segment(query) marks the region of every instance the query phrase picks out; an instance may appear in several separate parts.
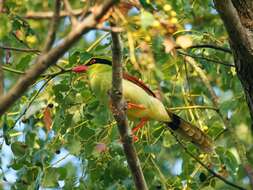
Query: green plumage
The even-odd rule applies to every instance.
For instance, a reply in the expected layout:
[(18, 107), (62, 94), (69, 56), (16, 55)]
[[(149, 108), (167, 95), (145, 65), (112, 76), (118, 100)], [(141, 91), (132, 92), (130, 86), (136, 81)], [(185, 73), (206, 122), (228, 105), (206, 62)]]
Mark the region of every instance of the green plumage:
[[(135, 104), (144, 106), (146, 109), (133, 109), (127, 110), (127, 114), (130, 119), (144, 118), (151, 119), (164, 122), (171, 122), (170, 118), (164, 106), (161, 101), (154, 97), (148, 94), (147, 92), (137, 85), (127, 80), (123, 79), (123, 96), (125, 101)], [(108, 98), (109, 98), (108, 93), (111, 88), (112, 72), (112, 67), (108, 65), (102, 64), (94, 64), (89, 67), (88, 73), (91, 87), (96, 96), (106, 104), (110, 104)]]
[[(190, 141), (199, 147), (206, 152), (211, 152), (213, 148), (212, 140), (204, 133), (197, 127), (184, 120), (166, 109), (161, 101), (155, 97), (155, 95), (152, 91), (136, 78), (126, 75), (124, 76), (123, 83), (123, 95), (125, 102), (133, 104), (142, 106), (142, 108), (138, 107), (132, 107), (131, 109), (127, 109), (127, 114), (128, 118), (134, 120), (139, 119), (154, 120), (164, 122), (168, 128), (174, 131), (179, 134), (186, 139)], [(75, 73), (84, 70), (88, 71), (88, 76), (90, 81), (90, 85), (94, 93), (101, 102), (105, 105), (109, 106), (110, 102), (109, 97), (109, 92), (112, 86), (112, 72), (111, 61), (104, 59), (97, 59), (95, 58), (90, 60), (87, 64), (89, 68), (87, 70), (86, 66), (81, 66), (74, 69)]]

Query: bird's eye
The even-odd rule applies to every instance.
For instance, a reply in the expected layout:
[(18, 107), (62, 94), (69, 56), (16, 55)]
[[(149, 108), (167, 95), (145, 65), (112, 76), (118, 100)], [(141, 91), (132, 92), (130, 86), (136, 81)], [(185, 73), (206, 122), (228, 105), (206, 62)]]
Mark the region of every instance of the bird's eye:
[(95, 64), (96, 63), (96, 59), (92, 59), (91, 64)]

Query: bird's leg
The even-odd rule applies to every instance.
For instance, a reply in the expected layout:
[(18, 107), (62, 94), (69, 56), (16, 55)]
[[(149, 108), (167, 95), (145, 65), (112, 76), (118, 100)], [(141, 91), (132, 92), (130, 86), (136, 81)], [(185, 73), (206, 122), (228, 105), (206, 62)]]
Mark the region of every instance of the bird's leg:
[(133, 103), (127, 102), (127, 109), (140, 109), (141, 110), (146, 109), (143, 105), (139, 104), (135, 104)]
[[(147, 123), (148, 119), (146, 118), (142, 118), (140, 122), (141, 123), (136, 124), (138, 125), (132, 129), (132, 133), (133, 139), (134, 142), (138, 141), (139, 138), (135, 135), (133, 134), (141, 128)], [(140, 104), (135, 104), (130, 102), (126, 102), (126, 107), (127, 111), (129, 108), (129, 110), (134, 109), (139, 109), (140, 111), (146, 109), (146, 107)], [(113, 102), (109, 101), (109, 107), (113, 112), (113, 108), (112, 103)]]
[(147, 122), (149, 120), (146, 118), (142, 118), (140, 122), (141, 123), (136, 124), (138, 125), (132, 129), (132, 133), (134, 142), (138, 141), (139, 138), (134, 134), (134, 133), (144, 126)]

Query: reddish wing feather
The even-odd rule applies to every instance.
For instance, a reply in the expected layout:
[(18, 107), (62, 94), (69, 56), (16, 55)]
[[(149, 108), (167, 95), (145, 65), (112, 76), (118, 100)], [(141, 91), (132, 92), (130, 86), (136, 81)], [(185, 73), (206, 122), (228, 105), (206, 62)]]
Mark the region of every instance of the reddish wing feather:
[(150, 95), (154, 97), (156, 97), (155, 93), (147, 86), (139, 79), (126, 73), (123, 73), (123, 78), (135, 84), (140, 87), (146, 92)]

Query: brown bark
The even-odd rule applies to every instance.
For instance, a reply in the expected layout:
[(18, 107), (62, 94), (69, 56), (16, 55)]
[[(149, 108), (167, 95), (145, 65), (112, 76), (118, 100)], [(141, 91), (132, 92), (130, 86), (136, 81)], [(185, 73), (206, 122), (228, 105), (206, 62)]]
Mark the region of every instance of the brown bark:
[(129, 132), (127, 119), (125, 111), (125, 104), (122, 95), (122, 80), (123, 76), (122, 65), (122, 49), (119, 34), (112, 32), (112, 59), (113, 57), (112, 66), (112, 92), (111, 96), (112, 104), (112, 109), (114, 117), (117, 122), (118, 130), (120, 134), (123, 146), (124, 153), (125, 153), (130, 170), (133, 177), (136, 189), (141, 190), (148, 190), (147, 185), (143, 173), (140, 162), (133, 144), (132, 138)]
[[(252, 122), (253, 120), (253, 1), (251, 0), (214, 0), (216, 8), (218, 11), (224, 23), (228, 33), (231, 47), (233, 52), (237, 74), (242, 84), (245, 94), (249, 109)], [(252, 126), (252, 133), (253, 131), (253, 124)]]
[[(3, 63), (4, 62), (0, 61), (0, 96), (4, 94), (4, 77), (3, 68), (2, 67)], [(0, 60), (2, 60), (2, 52), (4, 51), (0, 50)]]

